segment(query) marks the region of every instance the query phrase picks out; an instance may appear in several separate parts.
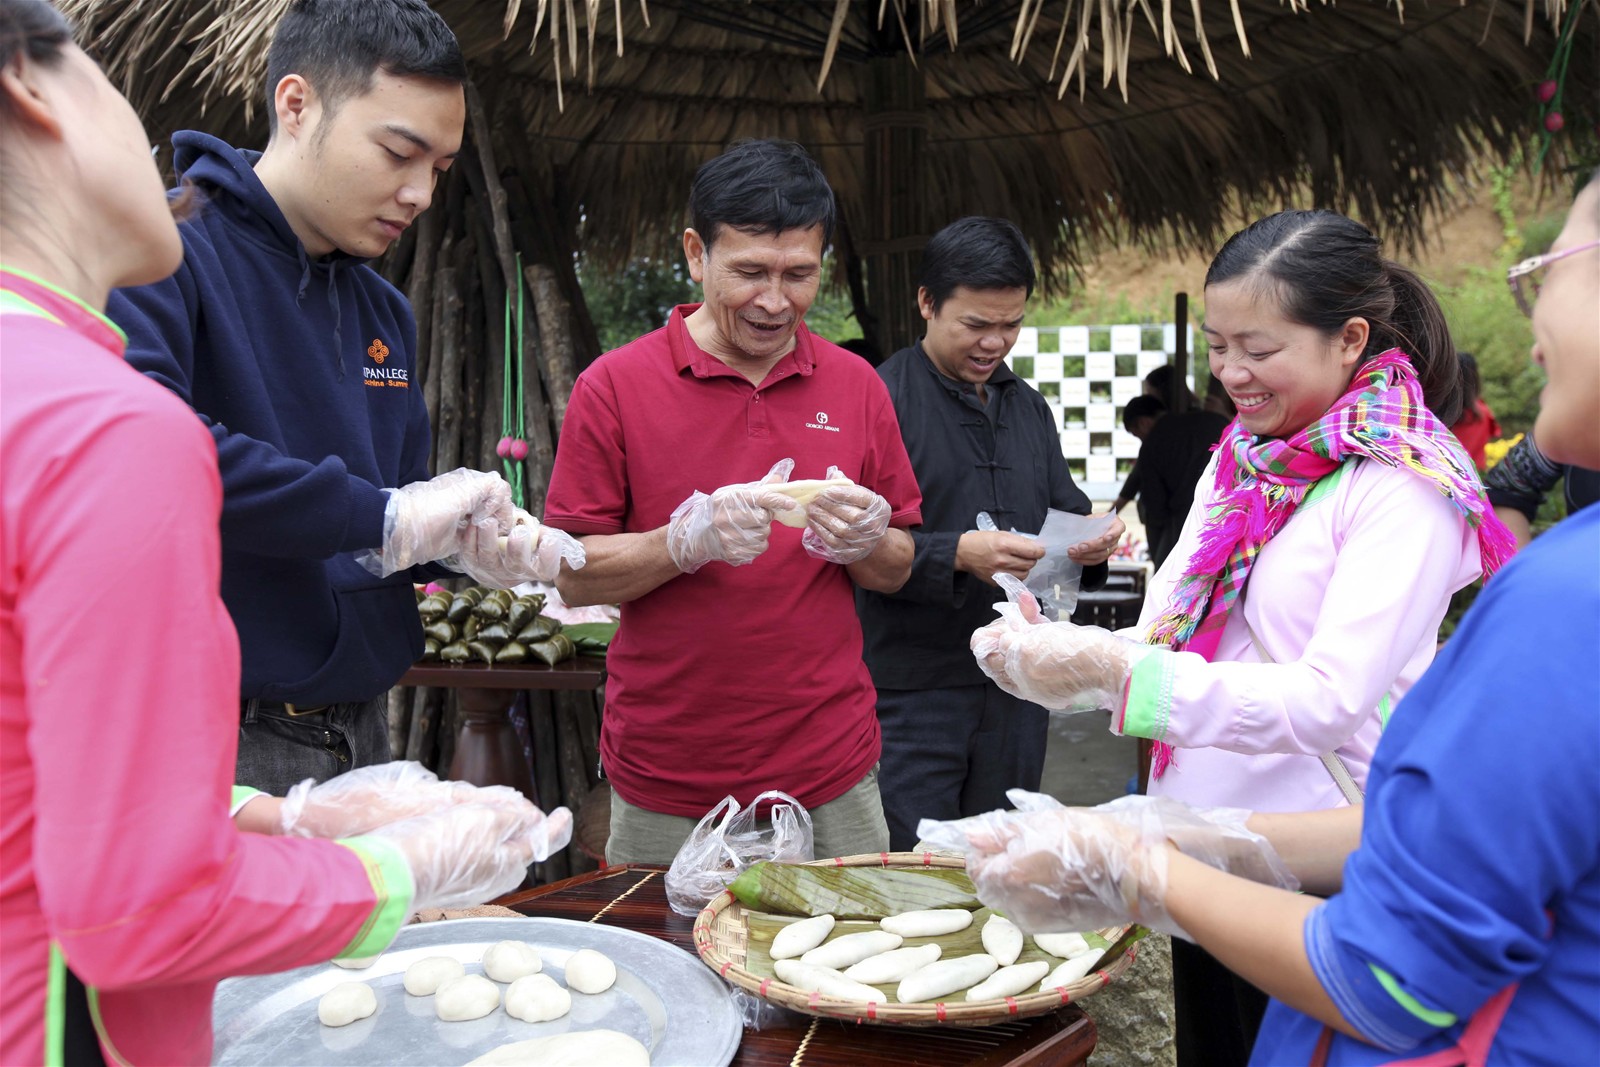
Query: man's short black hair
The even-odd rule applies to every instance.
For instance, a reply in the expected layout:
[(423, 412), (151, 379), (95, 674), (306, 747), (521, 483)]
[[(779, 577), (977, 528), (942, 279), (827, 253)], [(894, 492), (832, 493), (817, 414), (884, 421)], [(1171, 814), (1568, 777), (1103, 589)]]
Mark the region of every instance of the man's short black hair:
[(1031, 252), (1021, 231), (1008, 220), (992, 217), (968, 216), (949, 224), (933, 236), (923, 254), (920, 285), (926, 290), (936, 313), (959, 285), (975, 290), (1024, 289), (1029, 297), (1035, 288), (1035, 272)]
[(1140, 420), (1146, 418), (1160, 418), (1166, 411), (1166, 405), (1158, 398), (1142, 394), (1130, 398), (1123, 411), (1123, 427), (1131, 434)]
[(791, 230), (807, 230), (820, 225), (823, 230), (823, 247), (830, 245), (836, 218), (835, 194), (814, 159), (797, 143), (781, 140), (746, 140), (735, 144), (697, 169), (692, 186), (690, 200), (691, 222), (708, 251), (724, 225), (751, 235), (774, 235)]
[(276, 132), (275, 88), (286, 75), (300, 74), (316, 91), (329, 115), (347, 98), (369, 92), (378, 69), (397, 77), (416, 77), (458, 84), (466, 82), (466, 67), (457, 39), (443, 19), (423, 0), (294, 0), (275, 30), (268, 53), (266, 86), (267, 112), (272, 132)]

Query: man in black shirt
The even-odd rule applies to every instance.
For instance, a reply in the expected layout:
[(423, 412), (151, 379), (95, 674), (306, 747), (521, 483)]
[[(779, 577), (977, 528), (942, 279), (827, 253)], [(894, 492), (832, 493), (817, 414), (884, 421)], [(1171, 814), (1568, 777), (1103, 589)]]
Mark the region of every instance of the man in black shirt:
[[(993, 580), (1000, 571), (1024, 577), (1044, 552), (1033, 540), (1001, 530), (1039, 531), (1050, 507), (1087, 515), (1091, 503), (1070, 477), (1053, 417), (1040, 394), (1015, 376), (1003, 360), (1015, 342), (1035, 280), (1031, 254), (1019, 230), (1005, 219), (963, 218), (933, 236), (925, 252), (918, 301), (926, 325), (925, 339), (896, 353), (878, 369), (895, 404), (903, 438), (923, 495), (923, 525), (911, 531), (915, 551), (910, 578), (894, 595), (857, 590), (857, 608), (863, 623), (865, 660), (877, 687), (883, 750), (879, 784), (894, 850), (912, 848), (920, 818), (951, 819), (1007, 806), (1006, 788), (1038, 789), (1048, 732), (1046, 710), (1006, 694), (985, 678), (967, 647), (972, 631), (994, 619), (993, 603), (1004, 599)], [(1124, 532), (1119, 519), (1101, 539), (1073, 547), (1068, 556), (1085, 565), (1083, 589), (1096, 589), (1106, 580), (1106, 561)], [(978, 512), (988, 512), (999, 531), (976, 531)]]

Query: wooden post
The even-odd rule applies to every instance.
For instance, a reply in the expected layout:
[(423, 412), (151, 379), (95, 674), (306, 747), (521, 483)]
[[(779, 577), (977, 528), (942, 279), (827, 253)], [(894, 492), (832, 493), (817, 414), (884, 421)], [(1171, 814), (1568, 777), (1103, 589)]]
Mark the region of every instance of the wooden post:
[(1174, 414), (1180, 414), (1187, 410), (1190, 392), (1186, 382), (1189, 359), (1187, 338), (1188, 312), (1188, 297), (1186, 292), (1178, 292), (1175, 299), (1174, 321), (1175, 327), (1175, 350), (1172, 379), (1169, 385), (1169, 394), (1165, 399), (1168, 411)]
[(866, 261), (866, 289), (877, 331), (872, 339), (885, 355), (912, 343), (924, 333), (916, 299), (921, 254), (929, 237), (923, 172), (928, 122), (923, 71), (904, 53), (868, 61), (863, 128), (866, 233), (856, 250)]
[(526, 266), (524, 270), (541, 337), (541, 352), (545, 379), (549, 385), (549, 400), (551, 417), (555, 430), (559, 433), (576, 376), (577, 362), (571, 321), (572, 309), (561, 290), (559, 278), (550, 267), (537, 263)]
[(407, 734), (409, 730), (410, 704), (410, 690), (402, 686), (393, 686), (389, 692), (387, 700), (387, 720), (391, 759), (400, 760), (405, 758)]
[(430, 378), (425, 395), (438, 398), (434, 426), (436, 458), (435, 471), (440, 474), (460, 467), (461, 360), (461, 324), (462, 301), (457, 281), (459, 274), (456, 265), (459, 254), (440, 264), (437, 289), (441, 296), (436, 316), (439, 345), (435, 361), (435, 374)]

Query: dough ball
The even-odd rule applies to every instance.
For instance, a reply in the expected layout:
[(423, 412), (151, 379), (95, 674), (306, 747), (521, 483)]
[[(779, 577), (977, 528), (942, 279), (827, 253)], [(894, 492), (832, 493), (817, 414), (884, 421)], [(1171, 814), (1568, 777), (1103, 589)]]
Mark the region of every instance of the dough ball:
[(466, 1067), (590, 1067), (595, 1064), (605, 1064), (609, 1067), (649, 1067), (650, 1061), (648, 1049), (631, 1036), (612, 1030), (599, 1029), (569, 1033), (504, 1044), (471, 1061)]
[(571, 1009), (572, 995), (546, 974), (533, 974), (519, 978), (512, 982), (505, 995), (505, 1007), (507, 1015), (529, 1022), (545, 1022), (566, 1016)]
[(503, 940), (490, 947), (483, 956), (483, 966), (488, 977), (496, 982), (511, 983), (521, 978), (538, 973), (542, 968), (542, 962), (538, 953), (532, 946), (520, 941)]
[(617, 972), (614, 964), (609, 958), (595, 950), (583, 949), (572, 954), (567, 961), (565, 968), (566, 983), (569, 989), (586, 994), (596, 994), (604, 992), (614, 984)]
[(479, 975), (465, 975), (446, 982), (439, 986), (435, 996), (435, 1010), (439, 1020), (457, 1022), (481, 1018), (493, 1012), (500, 1004), (499, 988), (486, 977)]
[(426, 996), (434, 994), (444, 982), (462, 977), (466, 971), (461, 962), (451, 957), (436, 956), (426, 958), (410, 965), (405, 971), (403, 981), (407, 993), (416, 996)]
[(323, 1025), (331, 1027), (341, 1027), (373, 1015), (377, 1008), (377, 998), (372, 988), (365, 983), (352, 981), (338, 984), (321, 997), (318, 1003), (318, 1018)]
[(335, 959), (331, 961), (335, 966), (346, 969), (365, 969), (370, 967), (381, 958), (381, 953), (377, 955), (366, 957)]

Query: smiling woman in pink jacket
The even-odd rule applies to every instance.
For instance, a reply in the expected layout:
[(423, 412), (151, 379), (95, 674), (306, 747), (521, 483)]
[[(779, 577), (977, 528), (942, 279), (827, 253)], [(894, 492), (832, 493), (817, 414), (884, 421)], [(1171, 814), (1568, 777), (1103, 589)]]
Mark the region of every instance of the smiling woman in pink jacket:
[(365, 778), (299, 789), (291, 802), (250, 801), (239, 818), (287, 836), (240, 832), (228, 814), (237, 739), (238, 645), (218, 591), (220, 486), (212, 440), (185, 404), (122, 362), (122, 334), (100, 313), (111, 287), (156, 281), (176, 268), (182, 249), (143, 130), (132, 109), (73, 41), (62, 17), (41, 0), (5, 0), (0, 9), (0, 242), (6, 262), (0, 272), (0, 565), (0, 1062), (206, 1063), (211, 1054), (211, 998), (217, 979), (379, 952), (414, 908), (484, 900), (519, 883), (543, 833), (539, 811), (520, 796), (435, 780), (413, 764), (376, 768)]

